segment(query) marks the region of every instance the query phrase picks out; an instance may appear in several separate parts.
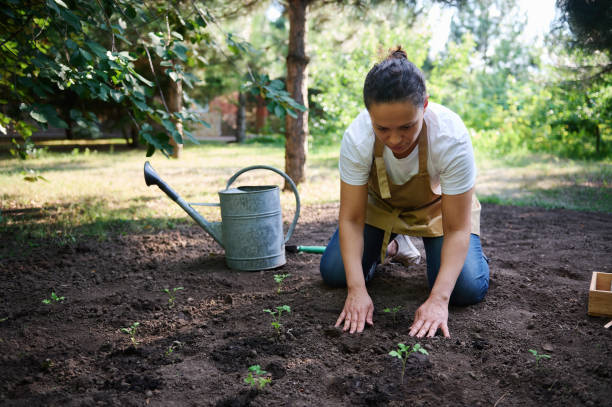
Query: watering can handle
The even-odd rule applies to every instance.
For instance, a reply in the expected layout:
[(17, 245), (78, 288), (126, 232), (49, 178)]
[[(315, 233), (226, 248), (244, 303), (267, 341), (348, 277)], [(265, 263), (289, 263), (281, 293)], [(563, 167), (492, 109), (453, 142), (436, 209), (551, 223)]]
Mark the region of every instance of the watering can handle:
[(256, 169), (264, 169), (272, 171), (284, 177), (291, 187), (294, 193), (296, 200), (296, 208), (294, 217), (292, 222), (288, 229), (286, 236), (283, 243), (286, 243), (290, 238), (293, 232), (298, 220), (300, 211), (300, 200), (298, 191), (296, 186), (292, 179), (288, 175), (282, 171), (273, 167), (264, 165), (255, 165), (253, 166), (245, 167), (234, 174), (227, 182), (226, 189), (229, 189), (230, 185), (242, 174), (245, 172)]

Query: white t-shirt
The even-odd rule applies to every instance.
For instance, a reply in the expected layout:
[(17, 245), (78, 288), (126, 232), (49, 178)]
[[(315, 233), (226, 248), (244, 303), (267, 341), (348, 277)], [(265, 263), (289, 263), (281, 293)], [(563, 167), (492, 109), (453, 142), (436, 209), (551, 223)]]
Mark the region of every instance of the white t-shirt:
[[(442, 105), (429, 102), (424, 115), (427, 128), (428, 146), (427, 170), (430, 175), (432, 186), (439, 186), (432, 191), (438, 194), (457, 195), (468, 191), (475, 185), (476, 169), (473, 151), (468, 130), (458, 115)], [(350, 185), (363, 185), (367, 184), (372, 163), (375, 138), (368, 110), (364, 109), (351, 124), (344, 134), (341, 145), (339, 167), (341, 180)], [(391, 150), (385, 146), (383, 156), (390, 181), (397, 185), (403, 184), (418, 172), (418, 145), (408, 156), (401, 159), (396, 159)]]

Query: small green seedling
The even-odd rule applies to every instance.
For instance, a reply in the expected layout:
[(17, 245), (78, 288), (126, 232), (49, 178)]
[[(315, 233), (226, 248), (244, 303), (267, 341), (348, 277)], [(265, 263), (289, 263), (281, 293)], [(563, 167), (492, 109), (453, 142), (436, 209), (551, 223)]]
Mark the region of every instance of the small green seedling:
[(256, 387), (260, 390), (264, 388), (268, 384), (273, 380), (269, 377), (266, 377), (267, 372), (265, 370), (261, 369), (260, 365), (253, 365), (248, 368), (249, 371), (248, 375), (244, 380), (245, 383), (249, 384), (252, 388)]
[(169, 295), (168, 304), (171, 309), (174, 305), (175, 300), (176, 296), (176, 292), (185, 288), (183, 287), (176, 287), (172, 289), (171, 290), (167, 288), (163, 289), (162, 292), (164, 292)]
[(282, 290), (282, 284), (284, 280), (290, 276), (290, 274), (275, 274), (274, 276), (274, 280), (278, 285), (277, 290), (277, 294), (280, 294)]
[(174, 341), (168, 348), (164, 353), (166, 357), (170, 356), (175, 350), (179, 350), (184, 345), (179, 341)]
[(132, 343), (135, 346), (139, 344), (139, 343), (136, 339), (136, 334), (138, 326), (140, 325), (139, 322), (134, 322), (130, 327), (126, 328), (121, 328), (121, 332), (125, 333), (129, 335)]
[(396, 323), (396, 314), (400, 311), (401, 307), (402, 306), (396, 306), (392, 308), (384, 308), (383, 311), (385, 313), (391, 313), (393, 318), (393, 325), (397, 324)]
[(41, 368), (45, 371), (49, 371), (50, 369), (54, 367), (54, 363), (51, 359), (47, 358), (41, 363)]
[(536, 362), (535, 366), (537, 367), (535, 368), (539, 367), (539, 363), (541, 359), (551, 359), (551, 356), (547, 354), (541, 354), (536, 351), (538, 350), (530, 349), (529, 348), (529, 352), (535, 357)]
[(51, 295), (51, 299), (43, 299), (42, 302), (43, 303), (48, 305), (52, 303), (53, 302), (60, 302), (64, 300), (65, 300), (65, 298), (64, 296), (60, 297), (55, 294), (55, 292), (52, 292)]
[(402, 385), (405, 372), (406, 364), (409, 355), (415, 352), (419, 352), (428, 356), (428, 352), (417, 343), (411, 348), (402, 343), (398, 343), (398, 350), (393, 350), (388, 354), (401, 360), (402, 364), (401, 383)]
[(269, 309), (264, 309), (263, 311), (270, 314), (272, 316), (273, 320), (271, 323), (272, 327), (275, 329), (277, 334), (280, 335), (280, 330), (281, 332), (282, 325), (280, 322), (281, 316), (283, 312), (291, 313), (290, 306), (286, 305), (281, 305), (283, 306), (278, 306), (276, 307), (276, 311), (273, 311)]

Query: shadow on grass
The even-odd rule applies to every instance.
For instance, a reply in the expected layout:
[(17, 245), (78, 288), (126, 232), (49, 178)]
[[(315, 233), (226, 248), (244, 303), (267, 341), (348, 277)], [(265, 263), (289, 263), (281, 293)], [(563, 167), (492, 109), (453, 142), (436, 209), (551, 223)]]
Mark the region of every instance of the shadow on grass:
[(41, 207), (31, 207), (10, 209), (1, 212), (0, 231), (0, 240), (20, 244), (40, 245), (43, 240), (50, 244), (62, 246), (76, 243), (82, 237), (94, 238), (98, 240), (104, 240), (113, 236), (130, 234), (153, 233), (163, 230), (170, 230), (182, 225), (194, 223), (187, 216), (171, 217), (155, 217), (139, 214), (142, 209), (142, 202), (157, 199), (152, 197), (139, 197), (127, 208), (109, 209), (107, 201), (101, 201), (95, 198), (89, 198), (75, 203)]
[(20, 168), (15, 167), (11, 169), (7, 169), (5, 173), (7, 175), (17, 175), (22, 174), (25, 168), (29, 168), (41, 173), (38, 175), (43, 175), (48, 172), (59, 172), (80, 171), (95, 170), (100, 169), (100, 165), (93, 165), (85, 160), (81, 160), (77, 161), (73, 161), (66, 163), (59, 163), (51, 165), (41, 166), (33, 162), (19, 161)]
[[(124, 152), (143, 151), (143, 157), (146, 150), (145, 146), (134, 147), (124, 142), (104, 142), (93, 140), (74, 140), (74, 142), (62, 144), (53, 144), (42, 141), (35, 142), (37, 149), (43, 150), (43, 154), (48, 153), (64, 153), (69, 154), (76, 149), (82, 152), (87, 149), (91, 152), (108, 152), (119, 153)], [(0, 159), (13, 158), (9, 150), (13, 148), (11, 142), (0, 142)]]

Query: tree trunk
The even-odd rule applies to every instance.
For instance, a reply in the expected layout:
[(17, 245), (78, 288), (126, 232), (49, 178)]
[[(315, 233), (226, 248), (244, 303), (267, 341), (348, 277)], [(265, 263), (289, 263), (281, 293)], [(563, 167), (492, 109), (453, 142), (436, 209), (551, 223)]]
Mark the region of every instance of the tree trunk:
[[(182, 110), (182, 81), (173, 82), (170, 78), (169, 82), (168, 103), (168, 108), (171, 114)], [(183, 144), (178, 144), (171, 135), (170, 139), (170, 143), (173, 147), (173, 151), (172, 158), (180, 158), (183, 147)], [(174, 122), (178, 132), (182, 138), (184, 134), (182, 120), (173, 118), (173, 122)]]
[(246, 139), (246, 107), (245, 109), (246, 102), (246, 98), (244, 93), (240, 92), (238, 94), (238, 108), (236, 114), (236, 141), (239, 143), (243, 143)]
[(137, 128), (132, 124), (130, 124), (128, 129), (130, 136), (130, 146), (133, 148), (140, 148), (139, 132)]
[(75, 124), (70, 115), (70, 111), (72, 107), (72, 105), (64, 102), (64, 106), (60, 109), (60, 117), (66, 122), (67, 126), (65, 130), (66, 137), (69, 141), (74, 139), (74, 132), (73, 134), (74, 124)]
[[(307, 65), (309, 61), (305, 53), (306, 35), (306, 15), (308, 0), (289, 0), (288, 14), (290, 23), (289, 36), (289, 43), (287, 61), (287, 79), (286, 84), (288, 92), (296, 102), (308, 107), (307, 82)], [(305, 180), (305, 168), (308, 146), (307, 142), (308, 128), (308, 112), (297, 111), (297, 118), (286, 115), (286, 139), (285, 162), (285, 171), (292, 179), (296, 185)], [(285, 182), (285, 191), (291, 187)]]

